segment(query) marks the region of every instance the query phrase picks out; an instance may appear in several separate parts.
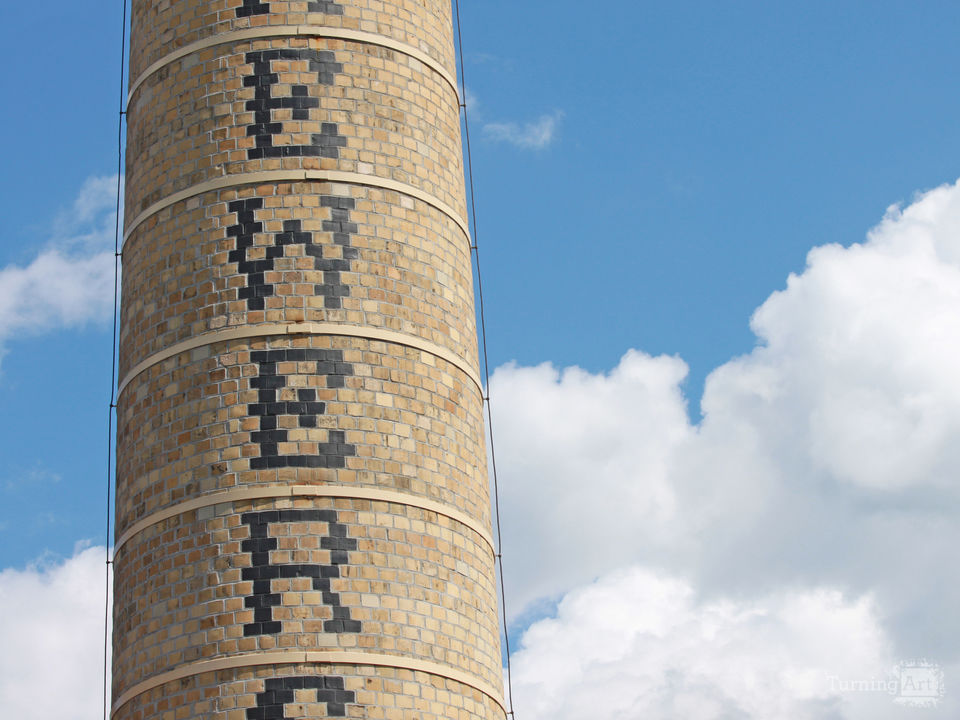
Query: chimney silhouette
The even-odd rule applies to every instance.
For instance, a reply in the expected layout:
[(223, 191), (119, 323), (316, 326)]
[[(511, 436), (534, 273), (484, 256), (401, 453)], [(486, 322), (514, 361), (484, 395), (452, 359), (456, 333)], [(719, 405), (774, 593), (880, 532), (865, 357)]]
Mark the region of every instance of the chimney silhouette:
[(505, 717), (482, 410), (450, 0), (133, 0), (127, 148), (118, 438), (113, 645), (113, 719), (118, 720), (345, 718), (448, 720)]

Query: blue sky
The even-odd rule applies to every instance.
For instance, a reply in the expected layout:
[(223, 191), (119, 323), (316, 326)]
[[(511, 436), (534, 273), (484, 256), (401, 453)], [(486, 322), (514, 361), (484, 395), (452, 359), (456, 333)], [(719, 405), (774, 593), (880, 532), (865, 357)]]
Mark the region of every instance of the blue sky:
[(478, 142), (476, 157), (481, 233), (491, 283), (498, 283), (490, 297), (495, 359), (576, 364), (595, 370), (609, 368), (627, 347), (681, 355), (692, 365), (691, 391), (696, 401), (705, 372), (753, 345), (746, 319), (772, 290), (783, 286), (787, 273), (801, 269), (811, 245), (859, 241), (889, 204), (910, 198), (916, 190), (955, 180), (959, 140), (954, 126), (957, 8), (949, 4), (877, 2), (606, 3), (604, 12), (585, 11), (575, 3), (552, 3), (548, 13), (538, 3), (493, 2), (463, 5), (468, 47), (467, 83), (479, 101), (475, 121), (533, 123), (541, 116), (562, 113), (554, 142), (541, 151), (520, 155), (507, 145)]
[[(949, 603), (960, 597), (949, 548), (955, 537), (959, 459), (948, 441), (960, 427), (960, 396), (952, 379), (960, 348), (954, 317), (960, 238), (956, 181), (960, 173), (958, 4), (945, 2), (693, 2), (529, 3), (490, 0), (461, 7), (491, 367), (505, 497), (508, 575), (522, 629), (551, 609), (524, 637), (517, 699), (527, 702), (526, 718), (567, 717), (536, 698), (565, 698), (572, 719), (580, 702), (634, 716), (897, 718), (949, 717), (957, 705), (920, 710), (872, 695), (828, 691), (824, 677), (852, 678), (915, 656), (935, 659), (958, 684), (960, 628)], [(88, 558), (76, 544), (103, 545), (106, 420), (110, 378), (109, 291), (104, 272), (112, 244), (111, 181), (116, 165), (119, 5), (54, 1), (6, 7), (0, 34), (17, 67), (1, 75), (5, 223), (0, 251), (0, 448), (0, 603), (17, 587), (36, 594), (64, 587)], [(655, 688), (666, 704), (649, 707), (593, 665), (582, 670), (610, 692), (556, 690), (538, 671), (549, 659), (607, 657), (619, 653), (632, 687)], [(600, 629), (562, 645), (587, 602), (633, 618), (640, 639), (644, 617), (681, 630), (634, 657)], [(764, 695), (715, 669), (755, 663), (779, 672), (767, 685), (814, 672), (819, 682)], [(678, 647), (695, 647), (706, 666), (667, 693), (656, 668), (693, 666)], [(578, 516), (605, 560), (551, 541)], [(802, 666), (777, 665), (781, 647)], [(751, 624), (751, 612), (770, 619), (766, 631)], [(707, 624), (727, 641), (706, 644)]]

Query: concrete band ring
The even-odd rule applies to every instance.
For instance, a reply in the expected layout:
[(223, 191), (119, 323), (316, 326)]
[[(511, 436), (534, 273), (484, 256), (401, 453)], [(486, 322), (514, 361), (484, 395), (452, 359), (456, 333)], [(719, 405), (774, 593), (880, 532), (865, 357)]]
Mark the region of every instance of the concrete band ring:
[(174, 670), (160, 674), (139, 683), (123, 692), (113, 704), (111, 711), (115, 713), (126, 703), (139, 695), (170, 682), (205, 673), (246, 667), (288, 664), (329, 664), (378, 666), (409, 670), (446, 678), (474, 688), (494, 701), (506, 716), (503, 698), (493, 686), (467, 673), (436, 663), (398, 656), (352, 651), (268, 651), (254, 654), (245, 654), (212, 660), (198, 661), (181, 666)]
[(444, 360), (464, 373), (473, 383), (483, 398), (483, 389), (479, 374), (461, 358), (451, 351), (441, 346), (413, 335), (390, 330), (335, 323), (313, 323), (275, 324), (271, 323), (226, 329), (202, 334), (168, 347), (147, 357), (128, 371), (119, 384), (117, 393), (119, 397), (130, 383), (140, 374), (151, 367), (172, 357), (191, 350), (229, 340), (264, 337), (307, 335), (328, 335), (353, 337), (401, 345), (422, 351)]
[(125, 530), (114, 545), (114, 557), (127, 542), (139, 533), (151, 526), (177, 515), (220, 504), (247, 500), (279, 498), (344, 498), (377, 501), (404, 505), (430, 511), (447, 517), (467, 527), (481, 537), (489, 547), (491, 553), (495, 555), (495, 548), (491, 534), (475, 519), (445, 504), (405, 493), (371, 488), (336, 486), (294, 485), (239, 488), (222, 492), (212, 493), (170, 506), (142, 518)]
[(210, 47), (252, 39), (294, 37), (311, 37), (323, 39), (336, 39), (376, 45), (396, 51), (413, 58), (432, 69), (446, 81), (460, 104), (459, 92), (456, 81), (450, 72), (429, 55), (412, 46), (378, 34), (342, 28), (325, 28), (307, 25), (286, 25), (260, 28), (253, 28), (223, 33), (197, 41), (172, 52), (154, 62), (144, 70), (130, 86), (127, 97), (128, 104), (137, 90), (152, 74), (181, 58)]
[(453, 208), (438, 198), (408, 184), (373, 175), (342, 171), (314, 170), (281, 170), (247, 173), (239, 173), (199, 183), (170, 195), (152, 204), (137, 215), (126, 228), (122, 239), (124, 243), (144, 220), (154, 214), (181, 201), (210, 191), (240, 186), (284, 182), (295, 182), (314, 181), (361, 185), (398, 192), (426, 203), (446, 215), (458, 225), (469, 243), (470, 235), (468, 226), (464, 218)]

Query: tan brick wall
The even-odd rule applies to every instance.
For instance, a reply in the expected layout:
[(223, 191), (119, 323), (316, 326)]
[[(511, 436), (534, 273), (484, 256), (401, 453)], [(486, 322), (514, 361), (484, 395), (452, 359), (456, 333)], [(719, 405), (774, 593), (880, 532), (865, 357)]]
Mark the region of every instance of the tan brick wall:
[[(136, 213), (173, 192), (224, 175), (284, 169), (334, 169), (401, 181), (432, 195), (464, 214), (462, 153), (459, 145), (458, 98), (447, 80), (420, 61), (390, 49), (362, 43), (300, 37), (253, 40), (212, 47), (178, 60), (151, 76), (133, 94), (128, 109), (127, 193), (138, 202), (126, 206)], [(277, 82), (269, 88), (273, 98), (288, 96), (292, 85), (307, 86), (307, 98), (317, 101), (318, 107), (306, 109), (306, 119), (293, 119), (292, 108), (278, 108), (272, 119), (283, 126), (275, 138), (276, 148), (310, 144), (311, 135), (322, 132), (323, 123), (335, 123), (344, 143), (338, 157), (279, 157), (249, 158), (246, 151), (255, 147), (255, 139), (246, 133), (255, 118), (249, 104), (256, 101), (256, 88), (243, 84), (254, 76), (253, 54), (285, 49), (298, 49), (327, 59), (322, 64), (340, 71), (328, 73), (328, 85), (318, 83), (318, 73), (307, 59), (277, 59), (271, 63)]]
[(502, 716), (502, 711), (483, 693), (467, 685), (428, 673), (379, 667), (320, 664), (288, 664), (265, 669), (260, 668), (212, 672), (166, 684), (141, 695), (123, 707), (115, 716), (119, 720), (144, 720), (157, 717), (214, 720), (248, 720), (248, 710), (257, 706), (258, 695), (266, 692), (270, 682), (279, 684), (286, 678), (332, 679), (324, 683), (334, 689), (342, 684), (345, 701), (344, 715), (330, 715), (327, 702), (318, 702), (316, 690), (295, 690), (290, 717), (307, 718), (343, 717), (373, 720), (464, 720)]
[[(309, 336), (213, 344), (166, 360), (141, 373), (124, 390), (119, 408), (118, 473), (124, 479), (117, 491), (117, 531), (122, 534), (133, 522), (197, 494), (258, 485), (304, 485), (328, 483), (395, 490), (442, 501), (489, 526), (489, 510), (479, 389), (456, 367), (423, 351), (399, 345), (335, 336)], [(311, 391), (324, 406), (314, 427), (300, 427), (296, 414), (282, 413), (277, 428), (289, 432), (288, 447), (278, 449), (284, 454), (317, 454), (317, 445), (328, 442), (331, 431), (340, 431), (354, 452), (344, 457), (344, 467), (250, 469), (254, 459), (263, 455), (254, 433), (263, 431), (262, 418), (250, 414), (250, 404), (257, 404), (260, 390), (252, 386), (261, 375), (253, 352), (334, 351), (350, 369), (340, 387), (316, 367), (323, 360), (280, 360), (275, 371), (288, 378), (276, 401), (296, 402), (301, 390)]]
[(438, 61), (452, 74), (454, 70), (452, 25), (450, 21), (450, 4), (445, 0), (412, 0), (384, 2), (380, 0), (358, 0), (336, 3), (343, 6), (342, 14), (308, 11), (310, 3), (305, 0), (275, 0), (270, 3), (270, 14), (237, 17), (237, 10), (244, 4), (242, 0), (144, 0), (133, 3), (130, 78), (137, 79), (148, 66), (175, 50), (196, 42), (228, 32), (274, 26), (309, 25), (356, 30), (376, 33), (417, 48)]
[[(465, 358), (476, 358), (477, 350), (468, 242), (452, 219), (427, 203), (396, 192), (364, 186), (323, 183), (281, 183), (211, 192), (180, 202), (149, 217), (133, 233), (124, 246), (122, 349), (120, 373), (124, 378), (132, 366), (167, 347), (206, 332), (260, 323), (337, 322), (401, 331), (438, 344)], [(350, 294), (338, 309), (328, 309), (313, 288), (324, 279), (303, 246), (292, 246), (269, 273), (277, 294), (267, 300), (264, 310), (250, 310), (238, 294), (245, 283), (236, 263), (228, 260), (236, 240), (228, 236), (229, 228), (238, 222), (237, 212), (227, 210), (230, 203), (242, 198), (263, 197), (265, 207), (254, 214), (264, 225), (265, 232), (257, 238), (260, 255), (271, 242), (268, 232), (281, 232), (284, 221), (301, 219), (303, 230), (314, 232), (316, 240), (335, 254), (337, 250), (323, 224), (331, 218), (331, 208), (322, 207), (322, 198), (348, 194), (357, 201), (350, 218), (359, 226), (350, 243), (359, 253), (349, 278)]]
[(483, 423), (457, 97), (448, 0), (134, 0), (127, 161), (118, 437), (114, 629), (114, 718), (151, 720), (161, 718), (502, 718), (502, 677)]
[[(442, 663), (476, 676), (493, 686), (499, 685), (498, 625), (488, 609), (495, 601), (491, 549), (479, 535), (454, 520), (405, 505), (361, 500), (320, 498), (228, 503), (178, 516), (150, 528), (122, 547), (117, 557), (118, 585), (115, 631), (132, 639), (115, 658), (115, 687), (125, 688), (185, 663), (265, 650), (360, 650)], [(242, 569), (251, 567), (251, 555), (241, 544), (251, 536), (251, 528), (242, 518), (271, 511), (309, 509), (328, 510), (356, 546), (330, 584), (339, 604), (359, 626), (356, 632), (326, 632), (325, 623), (333, 618), (333, 608), (307, 576), (273, 580), (271, 591), (281, 597), (270, 618), (283, 626), (279, 633), (245, 636), (244, 627), (254, 622), (254, 611), (244, 604), (253, 594), (253, 582), (243, 577)], [(331, 550), (322, 547), (331, 527), (329, 520), (285, 522), (281, 513), (267, 532), (278, 541), (270, 562), (282, 567), (300, 564), (330, 567)]]

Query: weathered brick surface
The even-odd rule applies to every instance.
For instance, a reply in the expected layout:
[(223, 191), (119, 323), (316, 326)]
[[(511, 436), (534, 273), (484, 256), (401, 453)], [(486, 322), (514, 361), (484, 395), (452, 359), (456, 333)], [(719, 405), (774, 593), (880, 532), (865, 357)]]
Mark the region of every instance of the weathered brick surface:
[(302, 37), (248, 41), (210, 48), (183, 58), (154, 74), (134, 93), (128, 106), (127, 204), (130, 219), (156, 201), (198, 183), (233, 174), (275, 170), (318, 169), (354, 172), (406, 183), (441, 200), (464, 215), (463, 177), (456, 94), (444, 78), (418, 60), (386, 48), (360, 43)]
[[(280, 337), (263, 340), (243, 340), (204, 346), (150, 367), (126, 387), (119, 402), (118, 468), (117, 529), (121, 534), (135, 521), (198, 494), (244, 486), (320, 484), (383, 488), (442, 501), (485, 524), (490, 524), (479, 390), (458, 368), (428, 353), (401, 345), (337, 336)], [(261, 467), (275, 443), (278, 456), (335, 457), (314, 466)], [(286, 432), (284, 440), (274, 443), (258, 433)], [(340, 448), (326, 453), (333, 433), (340, 433)], [(258, 353), (277, 353), (270, 362), (260, 364)], [(284, 407), (260, 408), (265, 403)]]
[[(131, 78), (140, 79), (129, 104), (120, 364), (124, 384), (118, 400), (117, 495), (113, 678), (117, 720), (317, 718), (340, 717), (431, 720), (504, 717), (498, 702), (501, 670), (481, 393), (473, 378), (478, 366), (469, 239), (460, 223), (466, 214), (457, 94), (435, 66), (380, 43), (322, 37), (325, 28), (373, 33), (417, 49), (454, 74), (449, 0), (133, 0)], [(370, 662), (288, 664), (290, 657), (256, 662), (278, 651), (337, 653)], [(268, 171), (355, 173), (334, 178), (255, 180), (248, 174)], [(214, 43), (157, 66), (156, 62), (203, 39)], [(319, 32), (297, 35), (269, 29), (310, 25)], [(268, 34), (254, 39), (223, 35), (257, 27)], [(230, 664), (235, 669), (209, 669), (207, 661)], [(391, 666), (418, 662), (420, 671)]]
[(130, 76), (134, 81), (151, 64), (173, 51), (195, 42), (231, 31), (287, 25), (309, 25), (357, 30), (378, 34), (415, 47), (438, 61), (452, 74), (454, 70), (452, 27), (450, 20), (450, 4), (445, 0), (413, 0), (385, 2), (381, 0), (351, 0), (347, 2), (320, 2), (309, 0), (143, 0), (133, 3)]
[[(485, 695), (472, 687), (427, 673), (380, 667), (302, 664), (207, 673), (158, 687), (128, 703), (114, 716), (116, 720), (147, 720), (151, 718), (202, 718), (206, 720), (259, 720), (266, 717), (308, 718), (364, 718), (368, 720), (469, 720), (502, 716), (502, 711)], [(266, 714), (268, 706), (277, 709), (278, 701), (284, 701), (285, 715)], [(321, 679), (325, 682), (324, 700), (318, 700), (321, 691), (314, 689)], [(278, 686), (288, 688), (286, 698)]]
[[(400, 193), (364, 186), (323, 183), (282, 183), (268, 186), (230, 188), (182, 201), (146, 219), (126, 242), (124, 252), (121, 377), (135, 364), (171, 345), (209, 331), (263, 323), (339, 322), (404, 332), (442, 346), (467, 359), (477, 356), (468, 242), (454, 221), (428, 204)], [(262, 309), (253, 309), (247, 296), (254, 283), (236, 253), (244, 231), (250, 235), (251, 247), (245, 251), (244, 261), (268, 261), (261, 285), (266, 286)], [(337, 304), (321, 293), (333, 271), (344, 288)], [(293, 225), (307, 237), (291, 237)]]
[[(231, 503), (181, 515), (150, 528), (125, 545), (117, 557), (118, 597), (115, 631), (131, 639), (116, 656), (114, 683), (123, 688), (187, 662), (261, 650), (361, 650), (443, 663), (478, 677), (495, 686), (499, 684), (498, 624), (487, 609), (496, 602), (490, 548), (480, 536), (455, 520), (406, 505), (363, 500), (292, 499)], [(283, 576), (270, 581), (269, 595), (258, 591), (253, 575)], [(256, 555), (269, 546), (269, 566)]]

